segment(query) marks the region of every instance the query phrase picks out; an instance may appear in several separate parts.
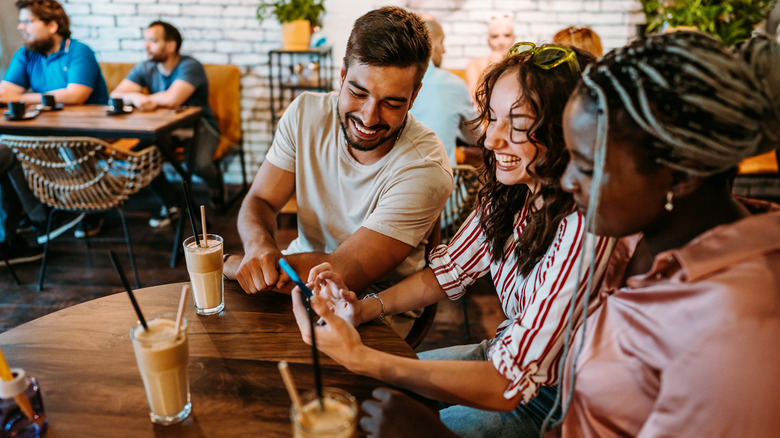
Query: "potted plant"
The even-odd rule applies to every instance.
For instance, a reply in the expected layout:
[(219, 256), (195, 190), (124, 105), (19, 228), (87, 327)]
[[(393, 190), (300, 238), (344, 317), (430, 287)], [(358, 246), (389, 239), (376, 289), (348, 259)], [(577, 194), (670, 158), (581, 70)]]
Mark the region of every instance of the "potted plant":
[(321, 26), (321, 18), (325, 11), (324, 0), (261, 0), (260, 4), (257, 9), (257, 17), (261, 24), (268, 16), (273, 15), (282, 26), (282, 42), (285, 50), (305, 50), (309, 46), (312, 26)]
[(777, 0), (640, 0), (645, 15), (648, 32), (664, 30), (665, 26), (681, 29), (694, 28), (715, 36), (728, 46), (732, 46), (749, 38), (755, 26), (766, 18), (774, 6)]

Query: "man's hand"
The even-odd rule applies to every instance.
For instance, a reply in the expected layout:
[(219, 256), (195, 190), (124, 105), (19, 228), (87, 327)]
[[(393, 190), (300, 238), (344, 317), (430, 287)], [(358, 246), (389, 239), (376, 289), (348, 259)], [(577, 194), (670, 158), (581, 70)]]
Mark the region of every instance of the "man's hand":
[(157, 105), (149, 96), (139, 93), (132, 95), (131, 101), (134, 106), (140, 110), (146, 112), (155, 110), (157, 107)]
[(421, 403), (398, 391), (385, 388), (377, 388), (372, 393), (373, 399), (366, 400), (361, 404), (361, 408), (366, 414), (360, 421), (360, 426), (370, 438), (396, 437), (413, 438), (418, 437), (422, 438), (439, 437), (455, 437), (456, 435), (443, 424), (437, 414)]
[(282, 256), (281, 252), (273, 247), (259, 250), (251, 250), (246, 253), (241, 261), (235, 274), (236, 279), (246, 293), (253, 294), (258, 292), (271, 290), (275, 288), (280, 279), (278, 261)]

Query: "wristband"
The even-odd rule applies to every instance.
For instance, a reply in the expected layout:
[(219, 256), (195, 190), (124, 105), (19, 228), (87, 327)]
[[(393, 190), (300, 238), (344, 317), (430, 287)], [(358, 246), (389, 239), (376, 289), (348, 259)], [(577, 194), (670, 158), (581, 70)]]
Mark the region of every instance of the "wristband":
[(384, 321), (385, 313), (385, 307), (382, 299), (375, 293), (370, 293), (366, 295), (365, 295), (362, 300), (365, 300), (370, 298), (374, 298), (378, 300), (379, 300), (381, 306), (381, 310), (380, 314), (378, 318), (379, 320)]

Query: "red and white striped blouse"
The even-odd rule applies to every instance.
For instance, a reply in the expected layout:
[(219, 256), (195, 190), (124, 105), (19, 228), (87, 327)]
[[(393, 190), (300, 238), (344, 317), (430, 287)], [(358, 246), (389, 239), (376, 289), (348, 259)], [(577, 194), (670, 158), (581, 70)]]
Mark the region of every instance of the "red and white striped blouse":
[[(592, 251), (581, 251), (586, 226), (584, 216), (576, 211), (563, 219), (559, 225), (553, 242), (543, 257), (526, 277), (517, 272), (517, 263), (514, 253), (516, 242), (526, 225), (527, 208), (514, 216), (514, 233), (504, 246), (504, 262), (492, 263), (492, 252), (480, 226), (477, 211), (473, 212), (449, 244), (436, 247), (429, 255), (430, 266), (450, 299), (459, 299), (464, 293), (466, 287), (482, 276), (490, 272), (507, 319), (498, 327), (495, 338), (487, 353), (497, 370), (511, 382), (503, 394), (508, 400), (520, 392), (525, 403), (534, 397), (540, 385), (554, 385), (558, 380), (558, 365), (564, 340), (570, 299), (578, 282), (576, 278), (580, 259), (585, 257), (577, 301), (577, 312), (581, 309), (582, 291), (586, 289), (588, 268)], [(614, 244), (614, 239), (596, 237), (595, 255), (597, 262), (594, 278), (600, 280)], [(594, 238), (590, 234), (589, 243)]]

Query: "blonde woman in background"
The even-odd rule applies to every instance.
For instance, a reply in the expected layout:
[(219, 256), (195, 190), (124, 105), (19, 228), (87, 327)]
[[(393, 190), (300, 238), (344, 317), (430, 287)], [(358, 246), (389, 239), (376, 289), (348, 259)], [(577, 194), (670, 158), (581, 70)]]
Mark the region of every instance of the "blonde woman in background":
[(492, 64), (502, 61), (509, 49), (515, 41), (514, 27), (512, 17), (509, 13), (491, 17), (488, 27), (489, 32), (488, 37), (488, 44), (491, 49), (491, 53), (487, 56), (474, 59), (467, 64), (466, 71), (466, 80), (472, 99), (483, 72)]
[(603, 49), (600, 37), (594, 30), (586, 26), (571, 26), (557, 32), (553, 38), (553, 43), (559, 45), (573, 46), (589, 52), (596, 57), (601, 57), (603, 54)]

